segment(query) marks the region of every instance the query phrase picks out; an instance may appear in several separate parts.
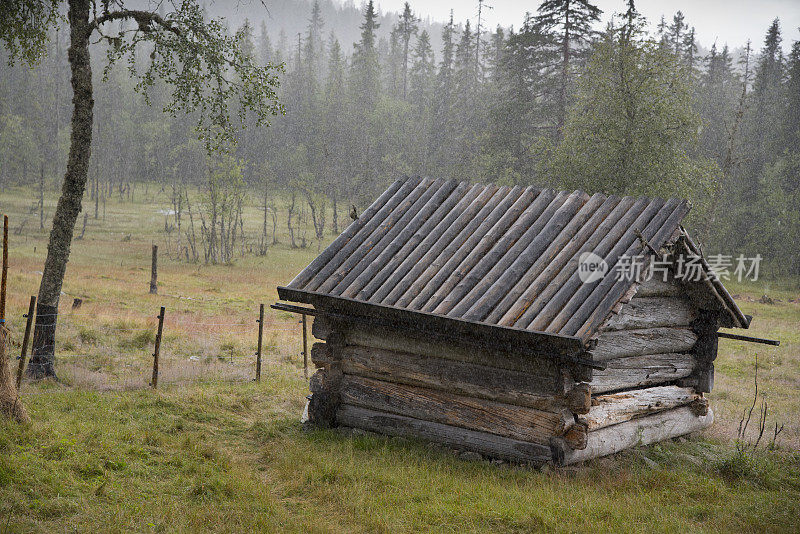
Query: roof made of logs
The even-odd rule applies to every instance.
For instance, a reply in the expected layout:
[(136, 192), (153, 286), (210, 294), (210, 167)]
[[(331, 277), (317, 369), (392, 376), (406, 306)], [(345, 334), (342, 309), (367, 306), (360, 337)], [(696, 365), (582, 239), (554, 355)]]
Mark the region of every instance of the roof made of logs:
[[(475, 185), (471, 183), (411, 177), (394, 183), (279, 294), (282, 299), (319, 305), (355, 303), (358, 312), (369, 314), (376, 310), (390, 311), (393, 319), (409, 313), (463, 323), (556, 336), (586, 342), (636, 282), (612, 275), (621, 258), (639, 255), (648, 256), (682, 233), (680, 223), (690, 209), (686, 200), (668, 200), (560, 191), (519, 186)], [(609, 274), (592, 283), (582, 283), (578, 272), (579, 256), (590, 251), (606, 261)], [(703, 280), (730, 317), (728, 326), (747, 326), (747, 321), (721, 284), (708, 279)], [(439, 320), (437, 325), (448, 329), (448, 322)]]

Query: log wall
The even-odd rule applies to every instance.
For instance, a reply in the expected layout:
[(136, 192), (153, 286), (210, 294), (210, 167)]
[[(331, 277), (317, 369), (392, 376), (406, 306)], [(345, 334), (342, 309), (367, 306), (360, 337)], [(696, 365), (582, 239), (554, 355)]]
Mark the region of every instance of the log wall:
[(422, 438), (493, 457), (538, 464), (548, 461), (572, 463), (705, 428), (713, 419), (699, 384), (717, 349), (709, 344), (709, 326), (677, 283), (652, 281), (640, 286), (637, 293), (618, 306), (599, 331), (591, 356), (606, 365), (606, 370), (595, 370), (589, 383), (570, 371), (574, 368), (555, 359), (508, 353), (483, 346), (423, 336), (385, 326), (371, 326), (322, 313), (315, 318), (312, 333), (324, 342), (314, 343), (310, 359), (318, 369), (311, 381), (312, 396), (308, 406), (309, 420), (321, 426), (349, 426), (391, 435)]

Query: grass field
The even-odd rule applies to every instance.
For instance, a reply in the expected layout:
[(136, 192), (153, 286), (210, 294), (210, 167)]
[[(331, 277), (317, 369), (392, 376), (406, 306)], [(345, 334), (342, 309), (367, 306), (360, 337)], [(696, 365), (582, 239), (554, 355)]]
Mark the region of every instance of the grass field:
[[(365, 435), (346, 436), (334, 431), (302, 432), (298, 421), (307, 393), (300, 356), (300, 331), (295, 317), (270, 311), (265, 325), (267, 345), (262, 383), (252, 381), (258, 303), (274, 302), (277, 285), (286, 283), (316, 255), (316, 243), (306, 250), (289, 250), (284, 233), (265, 257), (244, 256), (223, 267), (181, 263), (161, 255), (159, 296), (148, 295), (150, 244), (166, 245), (163, 229), (166, 198), (154, 198), (154, 186), (149, 198), (107, 203), (105, 219), (90, 219), (84, 240), (74, 242), (62, 300), (58, 344), (60, 381), (23, 385), (23, 399), (34, 421), (29, 427), (0, 422), (0, 532), (194, 532), (198, 531), (441, 532), (573, 532), (590, 530), (604, 532), (797, 532), (800, 527), (800, 313), (798, 284), (785, 281), (730, 285), (745, 313), (754, 315), (752, 335), (781, 339), (777, 349), (721, 339), (714, 393), (710, 397), (718, 422), (702, 435), (632, 451), (574, 468), (538, 471), (521, 466), (462, 460), (454, 452), (423, 443)], [(0, 209), (11, 216), (9, 321), (13, 334), (11, 353), (17, 353), (29, 296), (36, 293), (48, 232), (39, 230), (32, 191), (8, 188), (0, 197)], [(742, 411), (752, 402), (756, 352), (759, 364), (759, 388), (769, 405), (769, 423), (785, 422), (777, 450), (738, 455), (733, 444)], [(154, 318), (160, 305), (167, 306), (161, 390), (147, 389)], [(256, 207), (247, 209), (245, 229), (255, 238), (261, 219)], [(84, 305), (72, 314), (70, 304), (75, 297), (84, 299)], [(758, 302), (766, 292), (775, 304)], [(56, 199), (48, 200), (49, 216)]]

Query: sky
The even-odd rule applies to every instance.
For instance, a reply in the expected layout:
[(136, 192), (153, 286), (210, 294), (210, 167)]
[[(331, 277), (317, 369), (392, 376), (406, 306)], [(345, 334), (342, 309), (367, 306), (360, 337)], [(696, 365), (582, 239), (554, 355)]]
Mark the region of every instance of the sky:
[[(720, 45), (727, 43), (733, 48), (741, 46), (749, 39), (753, 40), (754, 49), (760, 49), (767, 28), (775, 17), (780, 18), (785, 50), (789, 49), (792, 41), (800, 39), (800, 0), (637, 0), (637, 8), (654, 27), (664, 14), (669, 20), (678, 9), (683, 12), (689, 24), (695, 26), (699, 43), (708, 49), (715, 41)], [(462, 22), (468, 18), (476, 22), (478, 0), (410, 0), (411, 7), (424, 18), (429, 16), (433, 21), (447, 21), (451, 7), (457, 22)], [(491, 5), (492, 9), (484, 8), (483, 18), (491, 28), (498, 25), (519, 27), (526, 11), (535, 11), (540, 1), (504, 0), (485, 0), (485, 5)], [(625, 11), (625, 0), (595, 0), (595, 4), (604, 11), (603, 20), (607, 21), (612, 13)], [(375, 0), (383, 11), (401, 11), (405, 0)]]

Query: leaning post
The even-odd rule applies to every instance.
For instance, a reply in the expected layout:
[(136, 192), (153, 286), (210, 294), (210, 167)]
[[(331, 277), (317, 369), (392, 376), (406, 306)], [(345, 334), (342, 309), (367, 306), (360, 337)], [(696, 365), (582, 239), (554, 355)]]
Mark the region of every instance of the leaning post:
[(17, 391), (19, 392), (26, 361), (27, 350), (28, 348), (33, 321), (35, 313), (36, 296), (31, 296), (29, 306), (28, 313), (25, 315), (26, 319), (26, 324), (17, 371), (16, 384)]
[(153, 357), (153, 366), (151, 384), (153, 389), (157, 389), (159, 370), (159, 366), (160, 346), (162, 337), (165, 312), (165, 307), (161, 306), (158, 318), (159, 322), (158, 323), (157, 334), (155, 339), (155, 343)]
[(259, 308), (258, 331), (257, 345), (256, 362), (256, 376), (255, 381), (260, 382), (261, 378), (262, 356), (263, 329), (264, 317), (264, 304), (262, 303)]

